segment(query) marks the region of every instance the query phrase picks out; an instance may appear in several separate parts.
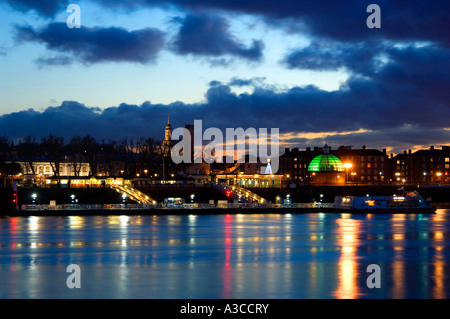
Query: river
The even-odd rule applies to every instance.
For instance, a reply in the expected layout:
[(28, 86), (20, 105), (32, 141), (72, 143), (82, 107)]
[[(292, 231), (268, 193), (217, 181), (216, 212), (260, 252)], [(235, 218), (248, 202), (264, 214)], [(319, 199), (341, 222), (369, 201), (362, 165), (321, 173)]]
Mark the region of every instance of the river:
[[(450, 209), (438, 209), (436, 214), (375, 214), (361, 215), (322, 213), (307, 214), (195, 215), (140, 216), (0, 217), (0, 298), (114, 298), (187, 299), (210, 298), (276, 299), (313, 298), (450, 298)], [(377, 276), (378, 287), (369, 288), (367, 282), (370, 275)], [(77, 282), (81, 288), (68, 288), (69, 275), (73, 283)], [(74, 272), (67, 266), (77, 264), (80, 268)], [(378, 271), (368, 271), (369, 265), (377, 265)]]

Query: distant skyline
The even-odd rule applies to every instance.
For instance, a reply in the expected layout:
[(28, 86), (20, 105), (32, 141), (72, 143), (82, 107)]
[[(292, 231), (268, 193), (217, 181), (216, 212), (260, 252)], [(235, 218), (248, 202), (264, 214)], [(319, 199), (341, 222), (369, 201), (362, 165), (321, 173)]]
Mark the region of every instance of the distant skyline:
[[(17, 0), (0, 0), (0, 9), (0, 135), (16, 140), (30, 134), (39, 137), (51, 134), (67, 137), (90, 134), (100, 140), (149, 137), (162, 140), (168, 113), (174, 129), (202, 118), (205, 127), (280, 128), (281, 147), (312, 147), (327, 144), (335, 148), (341, 145), (366, 146), (400, 153), (404, 149), (417, 149), (450, 144), (450, 92), (446, 86), (450, 79), (449, 21), (445, 14), (450, 11), (450, 3), (415, 1), (330, 1), (234, 1), (230, 0), (150, 1), (85, 0), (77, 2), (81, 9), (81, 29), (69, 29), (66, 24), (68, 0), (33, 1)], [(366, 6), (376, 2), (381, 8), (381, 29), (368, 29)]]

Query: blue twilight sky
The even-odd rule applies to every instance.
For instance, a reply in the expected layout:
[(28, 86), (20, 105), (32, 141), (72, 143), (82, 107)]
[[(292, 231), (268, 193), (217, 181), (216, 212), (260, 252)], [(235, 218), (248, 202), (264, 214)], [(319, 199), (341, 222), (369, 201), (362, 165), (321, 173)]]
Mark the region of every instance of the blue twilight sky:
[[(332, 146), (347, 145), (383, 148), (396, 152), (409, 148), (448, 145), (450, 140), (450, 94), (446, 86), (450, 79), (449, 21), (444, 14), (450, 10), (450, 3), (419, 1), (377, 1), (347, 0), (296, 1), (178, 0), (147, 0), (125, 1), (111, 0), (55, 1), (0, 0), (0, 135), (17, 140), (29, 134), (39, 137), (52, 133), (66, 137), (90, 134), (100, 140), (148, 137), (162, 139), (168, 112), (174, 128), (202, 119), (204, 127), (280, 128), (282, 147), (318, 146), (326, 142)], [(372, 2), (381, 7), (381, 29), (368, 29), (366, 8)], [(71, 2), (81, 7), (81, 28), (67, 28), (66, 21), (68, 16), (67, 7)]]

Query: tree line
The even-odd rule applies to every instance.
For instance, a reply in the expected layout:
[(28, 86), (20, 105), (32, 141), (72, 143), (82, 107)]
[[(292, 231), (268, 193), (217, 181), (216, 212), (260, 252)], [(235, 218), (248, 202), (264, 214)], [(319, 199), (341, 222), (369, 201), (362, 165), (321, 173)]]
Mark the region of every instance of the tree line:
[(75, 136), (67, 141), (61, 136), (51, 134), (40, 139), (29, 135), (15, 143), (6, 137), (0, 137), (0, 173), (8, 175), (17, 174), (18, 167), (16, 162), (23, 161), (35, 176), (37, 173), (35, 163), (44, 161), (49, 162), (55, 176), (60, 176), (60, 163), (69, 162), (75, 176), (80, 176), (82, 163), (89, 163), (90, 171), (89, 175), (94, 176), (101, 173), (107, 175), (112, 176), (114, 172), (114, 165), (120, 164), (122, 176), (126, 177), (139, 175), (146, 176), (161, 175), (163, 164), (167, 175), (175, 172), (174, 163), (162, 151), (162, 141), (147, 137), (142, 137), (138, 139), (123, 139), (119, 141), (98, 141), (90, 135), (80, 136)]

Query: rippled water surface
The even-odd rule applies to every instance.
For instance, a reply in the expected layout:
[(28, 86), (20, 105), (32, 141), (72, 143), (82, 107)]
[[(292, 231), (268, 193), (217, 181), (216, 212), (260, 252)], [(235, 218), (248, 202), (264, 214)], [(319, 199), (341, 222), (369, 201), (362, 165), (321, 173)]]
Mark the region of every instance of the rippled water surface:
[[(0, 217), (0, 298), (233, 298), (450, 298), (450, 210), (439, 209), (436, 214), (374, 214), (366, 215), (332, 214), (205, 215), (161, 216), (12, 217)], [(81, 288), (68, 288), (66, 282), (69, 275), (66, 267), (72, 263), (80, 266)], [(380, 288), (368, 289), (366, 281), (371, 274), (366, 269), (371, 263), (380, 266)]]

